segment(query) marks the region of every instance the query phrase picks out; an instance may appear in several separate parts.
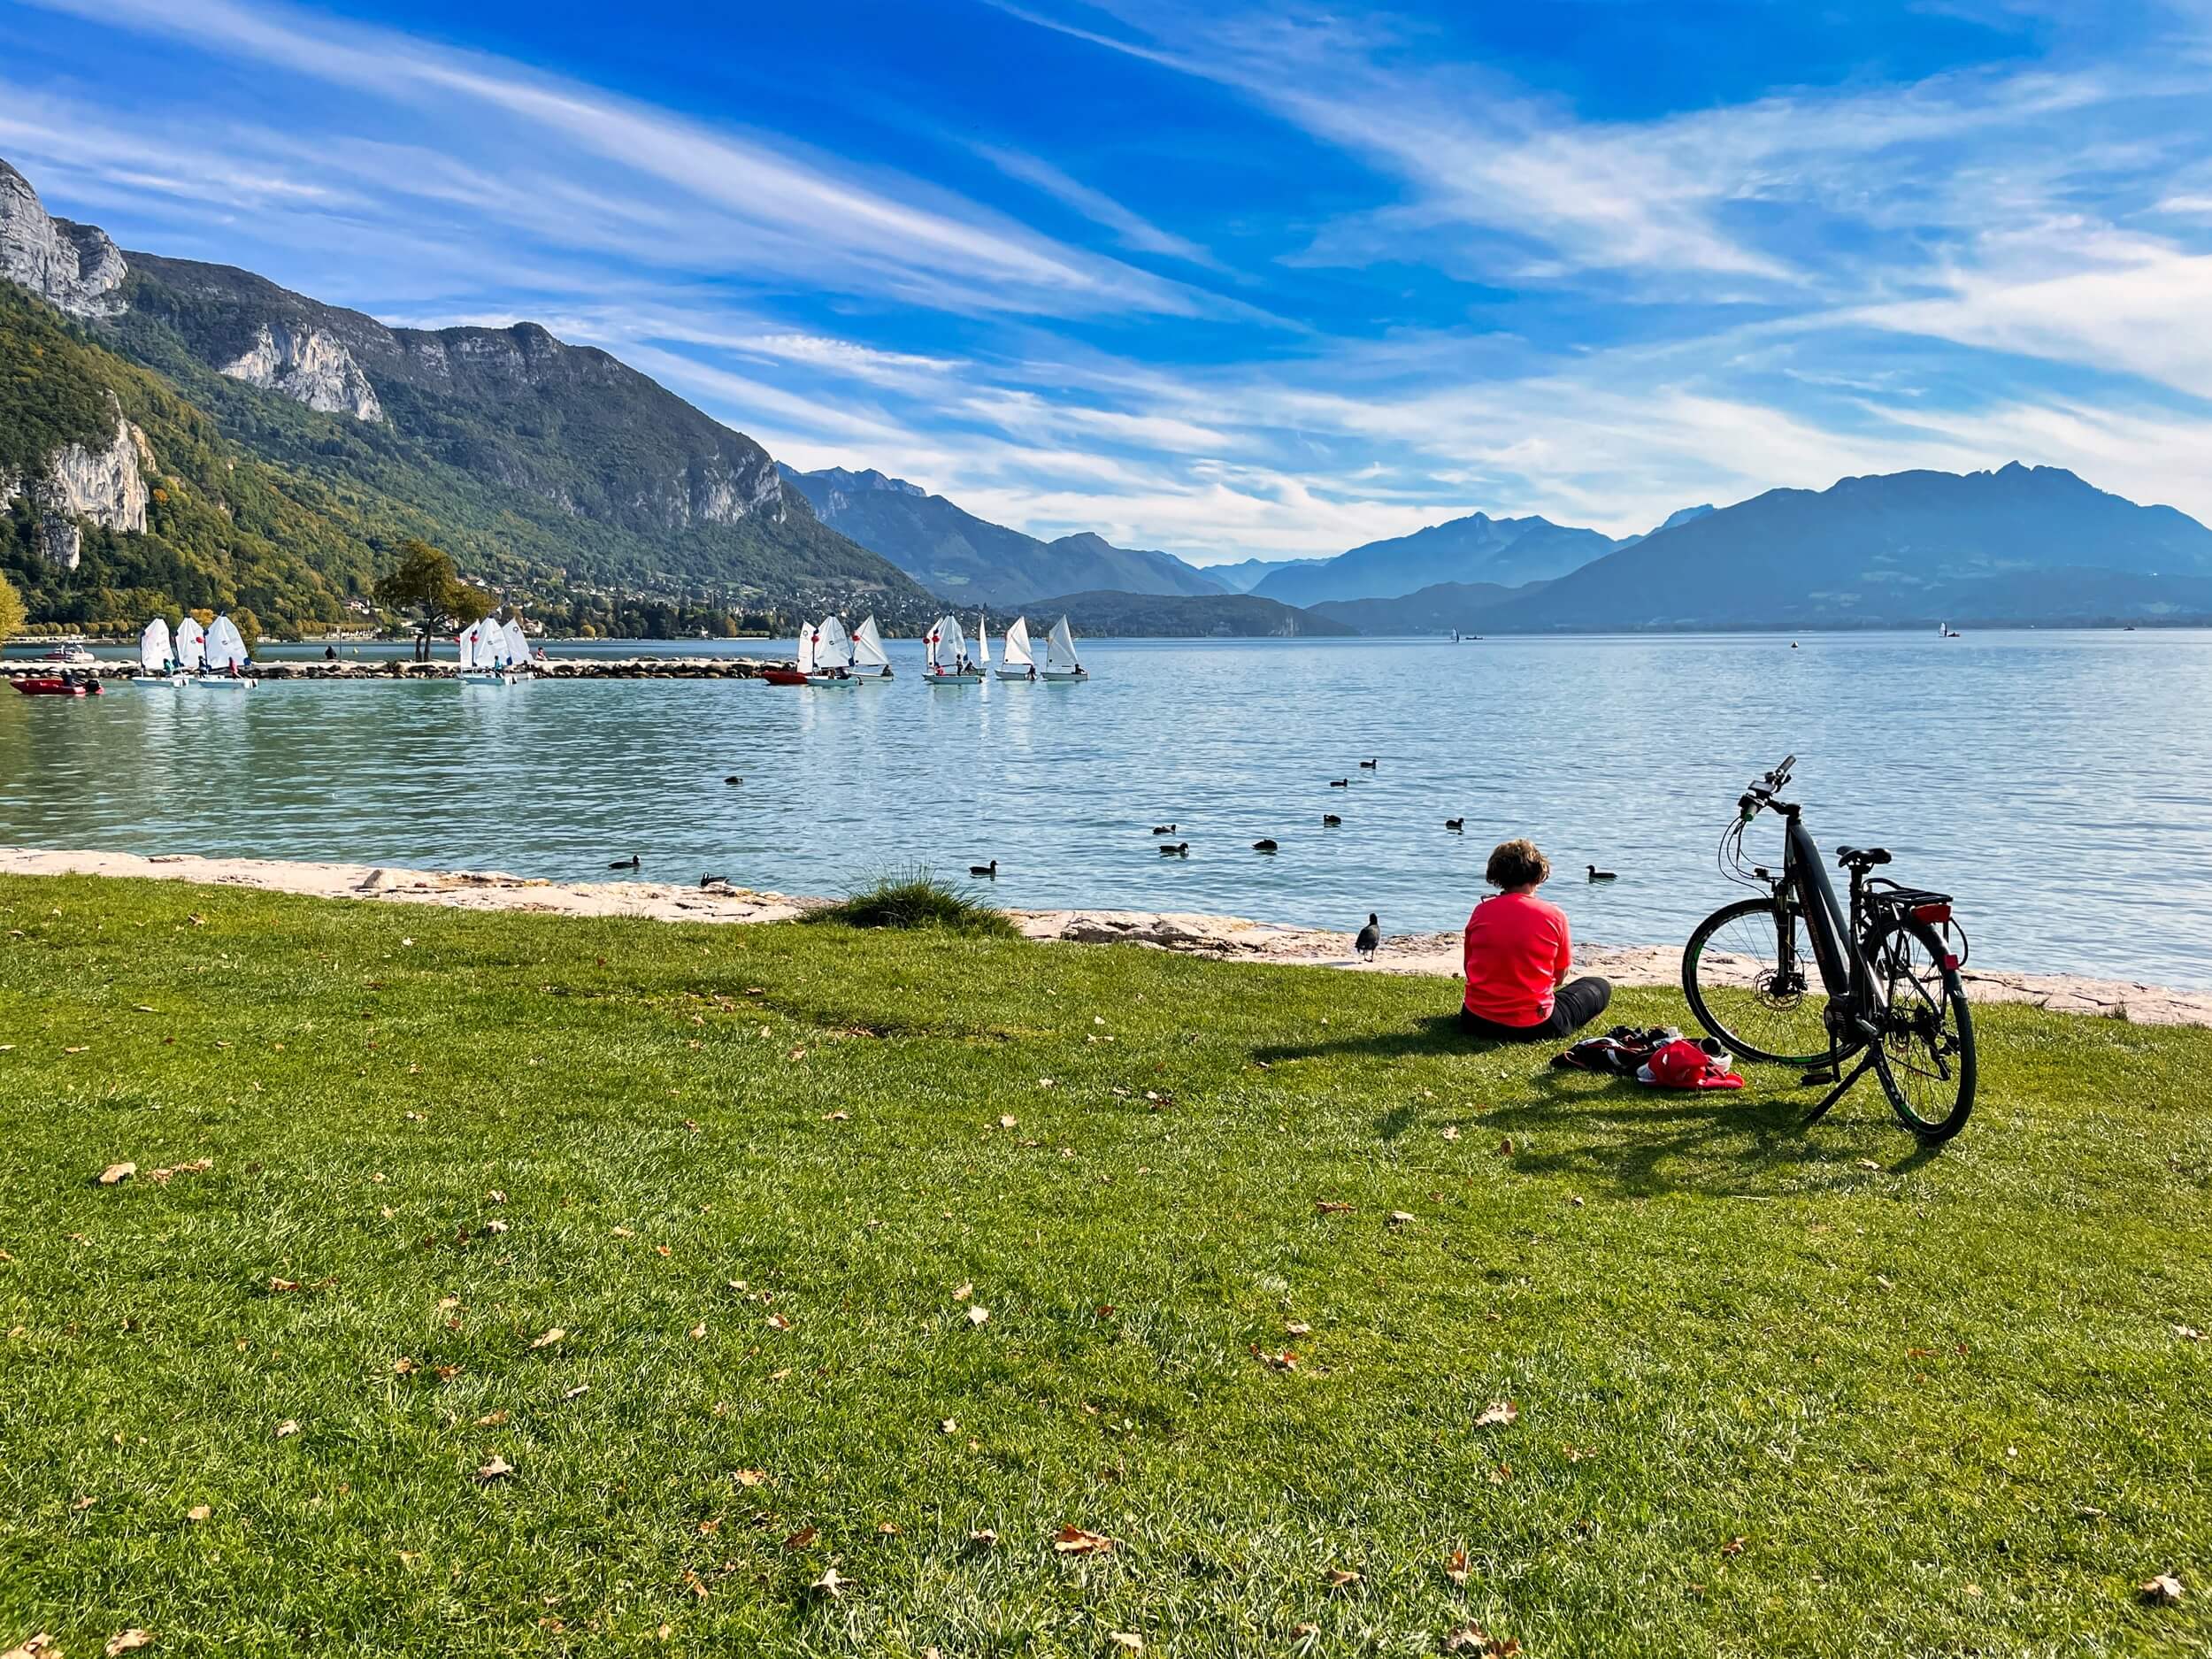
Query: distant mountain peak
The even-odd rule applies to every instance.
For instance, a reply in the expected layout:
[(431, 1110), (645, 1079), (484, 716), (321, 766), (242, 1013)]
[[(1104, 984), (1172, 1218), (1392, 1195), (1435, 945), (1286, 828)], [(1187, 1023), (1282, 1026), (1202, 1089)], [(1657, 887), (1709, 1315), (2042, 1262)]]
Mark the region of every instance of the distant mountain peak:
[(875, 469), (856, 471), (841, 467), (824, 468), (810, 472), (802, 472), (786, 464), (779, 463), (778, 469), (784, 477), (795, 482), (802, 479), (818, 480), (830, 488), (849, 493), (878, 490), (918, 497), (926, 497), (928, 491), (907, 480), (891, 477)]

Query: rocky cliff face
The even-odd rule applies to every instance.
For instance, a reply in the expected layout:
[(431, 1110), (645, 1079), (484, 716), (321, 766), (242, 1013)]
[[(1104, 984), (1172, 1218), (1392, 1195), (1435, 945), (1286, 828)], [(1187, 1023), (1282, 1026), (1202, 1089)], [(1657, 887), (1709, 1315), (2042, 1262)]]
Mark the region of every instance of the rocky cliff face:
[(111, 442), (97, 450), (73, 442), (49, 457), (43, 473), (27, 478), (0, 478), (0, 503), (26, 495), (38, 517), (47, 560), (62, 570), (75, 570), (82, 555), (80, 519), (88, 518), (106, 527), (125, 532), (144, 532), (150, 495), (143, 472), (153, 461), (144, 433), (124, 419), (118, 408)]
[(344, 343), (333, 335), (313, 328), (296, 328), (286, 322), (262, 321), (255, 330), (252, 344), (231, 361), (217, 365), (224, 375), (291, 398), (321, 412), (346, 414), (365, 421), (380, 421), (384, 416), (374, 389)]
[(125, 261), (112, 242), (98, 228), (50, 217), (28, 181), (5, 161), (0, 161), (0, 278), (27, 288), (68, 313), (82, 318), (111, 317), (125, 309), (119, 291), (127, 273)]

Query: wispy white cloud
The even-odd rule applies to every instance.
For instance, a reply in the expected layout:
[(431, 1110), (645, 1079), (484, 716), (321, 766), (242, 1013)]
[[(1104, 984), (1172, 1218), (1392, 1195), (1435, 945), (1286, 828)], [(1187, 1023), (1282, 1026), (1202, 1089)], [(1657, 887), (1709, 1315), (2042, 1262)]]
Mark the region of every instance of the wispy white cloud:
[(1029, 185), (1114, 233), (1123, 247), (1219, 270), (1223, 268), (1211, 254), (1189, 240), (1165, 231), (1101, 191), (1085, 184), (1040, 157), (1001, 147), (978, 146), (978, 152), (1007, 175)]

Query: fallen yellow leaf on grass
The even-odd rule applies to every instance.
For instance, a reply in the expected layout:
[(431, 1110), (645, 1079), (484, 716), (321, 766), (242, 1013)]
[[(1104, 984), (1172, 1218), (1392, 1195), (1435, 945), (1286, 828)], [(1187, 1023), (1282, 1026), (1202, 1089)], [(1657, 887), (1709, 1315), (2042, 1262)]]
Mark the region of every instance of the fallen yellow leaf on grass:
[(136, 1173), (138, 1166), (133, 1162), (121, 1162), (106, 1166), (97, 1177), (98, 1185), (112, 1186), (127, 1179)]
[(122, 1632), (106, 1642), (103, 1650), (105, 1659), (118, 1659), (118, 1655), (147, 1647), (154, 1640), (150, 1632), (142, 1629), (131, 1628)]
[(589, 1384), (578, 1384), (565, 1390), (562, 1395), (563, 1402), (572, 1402), (589, 1392)]
[(296, 1435), (300, 1431), (300, 1426), (296, 1420), (288, 1418), (279, 1424), (274, 1430), (274, 1438), (280, 1440)]
[(1325, 1571), (1325, 1579), (1329, 1588), (1333, 1592), (1348, 1590), (1359, 1585), (1363, 1580), (1363, 1575), (1359, 1571), (1339, 1568), (1332, 1568)]
[(1110, 1640), (1116, 1645), (1132, 1653), (1141, 1653), (1144, 1646), (1141, 1636), (1134, 1632), (1115, 1632), (1110, 1633)]
[(1520, 1414), (1517, 1403), (1509, 1400), (1491, 1402), (1475, 1419), (1475, 1427), (1509, 1425), (1517, 1422)]
[(1269, 1369), (1284, 1371), (1290, 1371), (1297, 1369), (1299, 1363), (1298, 1356), (1293, 1351), (1287, 1349), (1273, 1353), (1263, 1351), (1254, 1345), (1252, 1351)]
[(54, 1646), (54, 1640), (48, 1632), (39, 1632), (29, 1637), (19, 1646), (10, 1649), (0, 1655), (0, 1659), (41, 1659), (42, 1655), (47, 1659), (60, 1659), (60, 1650)]
[(563, 1341), (568, 1333), (562, 1327), (551, 1327), (529, 1343), (530, 1349), (542, 1349)]
[(707, 1325), (703, 1321), (691, 1327), (687, 1334), (691, 1340), (695, 1341), (703, 1340), (707, 1333)]
[(1746, 1536), (1738, 1535), (1731, 1538), (1722, 1545), (1720, 1553), (1724, 1556), (1733, 1557), (1740, 1555), (1747, 1545), (1748, 1540)]
[(2171, 1574), (2160, 1574), (2139, 1586), (2139, 1593), (2144, 1601), (2154, 1605), (2171, 1606), (2179, 1604), (2185, 1598), (2184, 1588), (2178, 1578)]
[(474, 1421), (477, 1427), (495, 1427), (503, 1425), (509, 1420), (510, 1413), (503, 1408), (483, 1415)]
[(810, 1525), (783, 1540), (783, 1548), (795, 1551), (804, 1548), (815, 1542), (819, 1536), (818, 1528)]
[(187, 1520), (196, 1524), (205, 1522), (211, 1517), (211, 1506), (203, 1503), (191, 1507), (187, 1512)]
[(772, 1328), (779, 1331), (787, 1331), (793, 1328), (793, 1322), (787, 1317), (780, 1313), (774, 1313), (768, 1317), (767, 1323)]
[(1316, 1202), (1318, 1214), (1326, 1215), (1350, 1213), (1354, 1207), (1349, 1202), (1320, 1200)]
[(990, 1317), (989, 1310), (979, 1304), (970, 1306), (966, 1311), (967, 1321), (972, 1325), (979, 1326), (987, 1322)]
[(770, 1479), (764, 1471), (755, 1469), (741, 1469), (734, 1471), (734, 1478), (740, 1486), (749, 1488), (764, 1484)]
[(972, 1548), (979, 1550), (988, 1550), (996, 1547), (1000, 1537), (994, 1529), (974, 1529), (969, 1535), (969, 1543)]
[(1464, 1547), (1456, 1547), (1448, 1557), (1443, 1569), (1445, 1578), (1456, 1587), (1464, 1587), (1470, 1575), (1469, 1557)]
[(1010, 1130), (1018, 1126), (1018, 1118), (1010, 1114), (1001, 1115), (998, 1124), (1001, 1128)]
[(2172, 1327), (2174, 1335), (2180, 1340), (2193, 1342), (2208, 1340), (2205, 1333), (2195, 1328), (2185, 1325), (2177, 1325)]
[(1394, 1227), (1401, 1227), (1413, 1224), (1417, 1218), (1409, 1212), (1398, 1210), (1391, 1212), (1387, 1219), (1388, 1225)]
[(1310, 1333), (1310, 1325), (1304, 1321), (1293, 1320), (1286, 1323), (1286, 1330), (1287, 1334), (1297, 1337), (1306, 1336)]
[(1522, 1651), (1518, 1640), (1496, 1638), (1471, 1623), (1453, 1630), (1444, 1638), (1443, 1647), (1447, 1653), (1467, 1652), (1483, 1655), (1485, 1659), (1509, 1659)]
[(479, 1481), (488, 1483), (505, 1478), (514, 1472), (513, 1467), (499, 1454), (494, 1453), (485, 1463), (475, 1469), (474, 1475)]
[(833, 1564), (826, 1568), (822, 1575), (809, 1586), (814, 1593), (826, 1599), (838, 1599), (848, 1582), (837, 1571)]
[(1116, 1547), (1116, 1541), (1110, 1538), (1078, 1528), (1071, 1525), (1064, 1525), (1056, 1536), (1054, 1546), (1056, 1553), (1064, 1555), (1101, 1555), (1111, 1553)]
[(972, 1281), (964, 1283), (951, 1294), (956, 1302), (966, 1302), (973, 1295), (973, 1287)]

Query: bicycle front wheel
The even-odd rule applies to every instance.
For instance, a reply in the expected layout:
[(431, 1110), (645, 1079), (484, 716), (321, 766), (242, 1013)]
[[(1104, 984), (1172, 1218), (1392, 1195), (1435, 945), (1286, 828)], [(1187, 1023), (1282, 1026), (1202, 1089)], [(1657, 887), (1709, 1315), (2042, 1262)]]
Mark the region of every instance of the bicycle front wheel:
[(1839, 1057), (1824, 1020), (1828, 999), (1806, 940), (1804, 923), (1793, 906), (1775, 899), (1750, 899), (1724, 907), (1700, 923), (1684, 949), (1682, 989), (1699, 1024), (1735, 1054), (1754, 1060), (1807, 1067), (1834, 1064)]
[(1970, 1013), (1953, 959), (1931, 926), (1901, 920), (1878, 928), (1869, 940), (1869, 971), (1878, 1000), (1883, 1064), (1878, 1068), (1886, 1094), (1901, 1121), (1924, 1144), (1935, 1145), (1951, 1139), (1965, 1125), (1971, 1110), (1977, 1082), (1976, 1045)]

